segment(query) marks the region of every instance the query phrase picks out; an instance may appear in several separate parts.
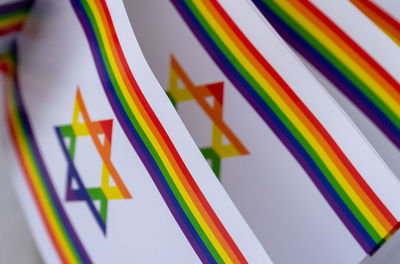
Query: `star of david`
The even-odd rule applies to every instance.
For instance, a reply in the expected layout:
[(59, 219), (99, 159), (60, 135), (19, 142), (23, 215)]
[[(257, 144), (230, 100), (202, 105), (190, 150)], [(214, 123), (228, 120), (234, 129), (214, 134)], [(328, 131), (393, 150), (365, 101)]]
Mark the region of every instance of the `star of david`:
[[(78, 87), (74, 108), (72, 122), (71, 124), (56, 127), (55, 130), (67, 162), (67, 168), (66, 201), (85, 201), (104, 234), (106, 234), (106, 229), (108, 206), (109, 200), (126, 199), (130, 199), (131, 195), (122, 181), (110, 158), (111, 150), (112, 134), (113, 120), (92, 121), (89, 116), (81, 94)], [(101, 159), (101, 179), (100, 186), (87, 188), (75, 164), (76, 144), (79, 137), (89, 137), (94, 145)], [(110, 178), (116, 184), (111, 186)], [(100, 204), (96, 207), (95, 202)]]

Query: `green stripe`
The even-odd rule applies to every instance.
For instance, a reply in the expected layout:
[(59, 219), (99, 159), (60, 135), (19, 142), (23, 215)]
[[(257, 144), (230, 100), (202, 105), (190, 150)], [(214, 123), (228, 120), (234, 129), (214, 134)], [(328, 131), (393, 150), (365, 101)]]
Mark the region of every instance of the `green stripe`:
[(5, 13), (0, 15), (0, 20), (6, 20), (10, 18), (13, 18), (19, 16), (22, 18), (20, 20), (21, 22), (27, 18), (28, 12), (30, 10), (26, 9), (20, 9), (22, 10), (13, 11), (15, 12)]
[(368, 98), (391, 120), (394, 125), (400, 128), (400, 119), (369, 87), (368, 85), (361, 80), (346, 66), (332, 53), (324, 46), (313, 36), (302, 27), (283, 10), (276, 4), (271, 1), (267, 1), (266, 4), (289, 26), (299, 34), (305, 40), (309, 43), (322, 55), (340, 71)]
[(271, 99), (262, 88), (236, 59), (230, 52), (229, 50), (212, 29), (201, 15), (192, 3), (190, 7), (192, 11), (207, 32), (224, 54), (241, 74), (251, 85), (269, 106), (291, 132), (312, 158), (334, 188), (341, 197), (352, 212), (376, 241), (380, 241), (381, 237), (376, 232), (347, 195), (327, 168), (323, 162), (304, 138), (301, 134)]
[(212, 147), (203, 147), (205, 148), (200, 148), (200, 150), (203, 155), (205, 159), (211, 162), (211, 164), (210, 164), (213, 171), (219, 180), (220, 180), (220, 169), (221, 159)]
[(145, 133), (140, 126), (132, 112), (130, 110), (129, 106), (125, 100), (123, 95), (119, 88), (119, 87), (109, 63), (104, 49), (104, 45), (101, 38), (98, 28), (93, 15), (88, 5), (84, 2), (84, 7), (88, 16), (89, 16), (93, 29), (95, 32), (99, 47), (102, 54), (104, 64), (106, 67), (109, 77), (113, 84), (113, 86), (122, 105), (131, 122), (155, 160), (166, 180), (168, 184), (182, 208), (197, 232), (210, 252), (218, 263), (223, 263), (223, 261), (194, 217), (192, 213), (186, 203), (177, 189), (163, 163), (152, 145), (148, 139)]
[(93, 203), (97, 200), (100, 202), (100, 212), (99, 212), (101, 217), (104, 222), (105, 225), (107, 221), (108, 200), (104, 193), (101, 187), (95, 187), (93, 188), (88, 188), (86, 189)]
[(74, 160), (76, 143), (76, 137), (72, 127), (72, 125), (65, 125), (59, 127), (61, 133), (64, 139), (66, 137), (70, 138), (70, 144), (68, 150), (68, 152), (72, 160)]

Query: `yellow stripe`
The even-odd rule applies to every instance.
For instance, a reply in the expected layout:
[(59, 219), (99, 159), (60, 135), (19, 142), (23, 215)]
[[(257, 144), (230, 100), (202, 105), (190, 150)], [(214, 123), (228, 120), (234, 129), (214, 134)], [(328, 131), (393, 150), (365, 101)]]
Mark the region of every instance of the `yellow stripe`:
[(170, 90), (169, 90), (171, 94), (176, 102), (181, 102), (191, 100), (195, 99), (194, 98), (191, 93), (187, 87), (182, 88), (178, 88), (178, 86), (173, 84), (178, 83), (178, 77), (176, 73), (175, 74), (175, 70), (171, 69), (170, 74), (170, 85), (169, 83)]
[(360, 198), (341, 173), (329, 157), (329, 156), (307, 128), (285, 102), (276, 92), (274, 88), (265, 80), (263, 76), (250, 62), (242, 53), (240, 49), (235, 44), (224, 31), (208, 11), (206, 7), (199, 1), (194, 1), (194, 3), (203, 15), (205, 19), (211, 26), (220, 38), (230, 50), (235, 57), (260, 85), (271, 98), (285, 114), (297, 129), (302, 132), (304, 137), (317, 153), (324, 162), (335, 178), (345, 191), (378, 233), (382, 237), (386, 236), (387, 232), (380, 222), (375, 217), (369, 209)]
[(57, 221), (50, 204), (44, 192), (45, 187), (44, 187), (39, 179), (40, 175), (38, 174), (31, 156), (30, 157), (29, 147), (26, 142), (24, 136), (20, 131), (24, 131), (23, 130), (18, 121), (18, 117), (14, 113), (13, 109), (11, 109), (11, 122), (15, 128), (18, 145), (20, 146), (20, 151), (25, 164), (29, 172), (29, 176), (32, 180), (34, 187), (38, 194), (40, 201), (43, 206), (44, 211), (50, 224), (51, 228), (54, 232), (57, 240), (65, 253), (68, 260), (72, 263), (77, 263), (74, 257), (74, 253), (65, 240), (62, 228), (57, 224)]
[(117, 66), (112, 52), (107, 40), (108, 39), (105, 30), (105, 26), (102, 21), (99, 12), (94, 4), (91, 1), (89, 4), (96, 20), (99, 26), (99, 31), (104, 44), (105, 50), (116, 79), (125, 98), (131, 110), (134, 114), (137, 120), (162, 160), (171, 177), (182, 196), (198, 222), (221, 257), (226, 263), (232, 263), (224, 248), (223, 248), (202, 216), (188, 194), (170, 163), (166, 155), (163, 151), (157, 140), (148, 126), (140, 112), (133, 101), (124, 83), (121, 75)]
[[(102, 178), (101, 189), (103, 190), (104, 194), (107, 198), (108, 199), (122, 199), (124, 198), (119, 188), (115, 186), (109, 186), (109, 176), (110, 174), (107, 168), (103, 162), (102, 173)], [(72, 126), (73, 131), (76, 136), (83, 136), (90, 135), (90, 133), (86, 123), (80, 123), (79, 120), (79, 115), (81, 112), (78, 101), (76, 101), (74, 107)]]
[(27, 17), (27, 13), (20, 13), (20, 14), (10, 17), (3, 19), (0, 18), (0, 28), (4, 28), (18, 24), (25, 20)]
[(223, 144), (223, 134), (219, 127), (217, 125), (213, 124), (212, 129), (212, 147), (218, 155), (220, 158), (224, 158), (236, 156), (240, 155), (239, 151), (236, 148), (233, 144)]
[(73, 131), (76, 137), (77, 136), (85, 136), (90, 134), (87, 125), (84, 123), (79, 123), (79, 115), (80, 111), (81, 111), (77, 101), (76, 100), (74, 107), (72, 126)]
[(384, 29), (386, 28), (384, 28), (380, 26), (379, 26), (382, 31), (390, 38), (391, 38), (393, 42), (395, 42), (399, 47), (400, 45), (400, 41), (397, 37), (393, 35), (387, 30)]
[(386, 90), (381, 87), (379, 83), (366, 72), (349, 56), (337, 45), (322, 31), (317, 28), (310, 20), (299, 12), (291, 5), (289, 1), (274, 1), (279, 6), (309, 33), (311, 34), (324, 46), (333, 54), (357, 76), (368, 86), (370, 90), (382, 100), (391, 110), (397, 117), (400, 117), (399, 104)]
[(109, 172), (105, 164), (103, 163), (102, 175), (101, 184), (101, 188), (103, 192), (107, 199), (111, 200), (120, 199), (124, 199), (124, 197), (120, 190), (117, 186), (109, 186), (110, 173)]

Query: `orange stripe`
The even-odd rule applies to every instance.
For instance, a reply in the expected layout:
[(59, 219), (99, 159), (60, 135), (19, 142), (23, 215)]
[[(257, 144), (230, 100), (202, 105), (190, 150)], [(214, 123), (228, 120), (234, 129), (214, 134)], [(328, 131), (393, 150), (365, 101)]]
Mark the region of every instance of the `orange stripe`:
[[(102, 152), (102, 146), (99, 140), (94, 134), (95, 132), (91, 126), (87, 126), (88, 130), (90, 130), (90, 135), (95, 145), (98, 152), (101, 156), (103, 161), (106, 165), (111, 175), (119, 189), (125, 198), (132, 198), (124, 183), (118, 175), (118, 173), (107, 155), (103, 150)], [(77, 99), (81, 113), (86, 124), (90, 122), (91, 122), (87, 110), (84, 105), (79, 89), (78, 88), (77, 95)]]
[[(0, 19), (0, 29), (11, 28), (9, 27), (14, 27), (17, 25), (23, 25), (28, 16), (28, 14), (26, 13), (24, 14), (17, 14), (16, 16), (18, 17), (9, 17), (5, 19)], [(19, 15), (19, 18), (18, 16)]]

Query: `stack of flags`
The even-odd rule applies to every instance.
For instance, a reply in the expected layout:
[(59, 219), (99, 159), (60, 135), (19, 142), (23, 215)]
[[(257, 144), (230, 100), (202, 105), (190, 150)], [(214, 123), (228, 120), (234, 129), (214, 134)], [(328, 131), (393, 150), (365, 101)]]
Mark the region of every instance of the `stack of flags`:
[(110, 262), (169, 263), (356, 263), (375, 259), (388, 243), (396, 244), (400, 218), (400, 57), (400, 24), (395, 11), (400, 5), (366, 1), (194, 0), (147, 1), (59, 0), (9, 1), (0, 6), (0, 67), (5, 79), (3, 87), (7, 134), (13, 159), (9, 167), (27, 219), (42, 257), (47, 263), (106, 263)]

